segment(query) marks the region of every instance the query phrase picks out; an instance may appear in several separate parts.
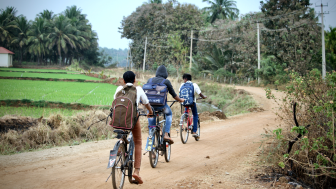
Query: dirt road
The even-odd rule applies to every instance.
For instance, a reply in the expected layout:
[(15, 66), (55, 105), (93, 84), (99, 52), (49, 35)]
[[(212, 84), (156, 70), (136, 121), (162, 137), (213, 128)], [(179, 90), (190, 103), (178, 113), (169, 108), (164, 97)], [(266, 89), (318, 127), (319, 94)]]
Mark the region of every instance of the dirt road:
[[(164, 157), (160, 157), (157, 168), (152, 169), (149, 164), (148, 155), (142, 156), (141, 176), (144, 181), (144, 185), (130, 185), (126, 179), (124, 188), (253, 188), (258, 188), (263, 186), (250, 180), (246, 171), (253, 166), (251, 162), (260, 145), (259, 141), (262, 139), (263, 128), (271, 127), (275, 126), (275, 116), (271, 109), (276, 106), (267, 99), (266, 99), (264, 90), (260, 88), (248, 87), (235, 87), (250, 92), (258, 102), (266, 111), (253, 113), (231, 117), (224, 121), (217, 121), (209, 123), (201, 123), (201, 139), (197, 143), (193, 138), (189, 138), (188, 144), (182, 144), (179, 138), (174, 138), (175, 143), (172, 147), (172, 154), (170, 163), (164, 163)], [(117, 140), (102, 141), (86, 143), (76, 146), (72, 146), (58, 147), (34, 152), (24, 153), (8, 156), (0, 156), (0, 186), (7, 189), (12, 188), (112, 188), (111, 183), (111, 178), (106, 184), (105, 181), (111, 170), (106, 169), (109, 151)], [(143, 150), (146, 142), (146, 134), (143, 137)], [(176, 131), (172, 128), (172, 136), (176, 137)]]

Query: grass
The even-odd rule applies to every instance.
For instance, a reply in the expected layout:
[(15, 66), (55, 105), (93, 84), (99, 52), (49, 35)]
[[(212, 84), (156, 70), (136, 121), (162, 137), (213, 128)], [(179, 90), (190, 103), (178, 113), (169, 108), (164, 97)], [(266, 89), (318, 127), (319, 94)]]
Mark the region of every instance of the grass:
[(238, 93), (235, 89), (231, 87), (227, 87), (214, 83), (210, 84), (203, 82), (199, 82), (198, 84), (202, 92), (202, 94), (205, 94), (209, 98), (203, 101), (212, 104), (216, 106), (224, 112), (226, 116), (231, 116), (244, 113), (248, 113), (248, 109), (251, 108), (256, 107), (256, 103), (254, 99), (249, 95), (245, 93), (241, 94)]
[(96, 80), (101, 81), (101, 79), (84, 75), (80, 74), (62, 74), (44, 73), (31, 73), (13, 72), (0, 72), (0, 76), (5, 77), (13, 77), (32, 78), (41, 78), (60, 79), (75, 79), (92, 80)]
[(43, 72), (41, 73), (46, 72), (56, 72), (54, 73), (61, 72), (73, 73), (77, 73), (77, 72), (65, 70), (48, 69), (34, 69), (18, 68), (0, 68), (1, 71), (9, 71), (24, 72)]
[(83, 112), (83, 110), (79, 110), (63, 109), (44, 108), (32, 107), (14, 107), (0, 106), (0, 117), (4, 116), (5, 115), (10, 115), (27, 116), (35, 118), (38, 118), (42, 116), (44, 117), (48, 117), (53, 114), (61, 114), (65, 116), (71, 116), (77, 114), (75, 113)]
[(117, 86), (109, 84), (103, 83), (92, 83), (70, 82), (44, 81), (17, 80), (7, 79), (5, 80), (0, 80), (0, 100), (12, 99), (27, 99), (35, 101), (43, 100), (48, 101), (53, 101), (67, 103), (80, 103), (90, 105), (110, 105), (113, 100), (113, 96), (116, 90)]

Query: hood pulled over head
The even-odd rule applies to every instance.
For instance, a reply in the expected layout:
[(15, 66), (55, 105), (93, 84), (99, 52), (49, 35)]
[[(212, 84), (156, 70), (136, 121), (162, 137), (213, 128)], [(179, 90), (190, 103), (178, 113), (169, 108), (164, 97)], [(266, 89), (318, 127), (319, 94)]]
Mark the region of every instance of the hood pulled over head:
[(166, 79), (168, 77), (168, 73), (166, 67), (163, 65), (162, 65), (158, 67), (156, 73), (156, 77), (162, 77)]

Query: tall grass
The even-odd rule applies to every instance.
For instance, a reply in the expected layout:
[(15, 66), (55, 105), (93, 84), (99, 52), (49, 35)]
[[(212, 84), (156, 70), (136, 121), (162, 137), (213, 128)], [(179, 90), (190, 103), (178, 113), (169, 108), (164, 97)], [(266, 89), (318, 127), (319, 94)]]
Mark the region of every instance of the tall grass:
[[(90, 130), (87, 130), (88, 126), (107, 117), (107, 113), (100, 110), (92, 110), (87, 112), (81, 112), (73, 116), (68, 117), (58, 114), (54, 114), (49, 117), (46, 122), (41, 122), (36, 126), (30, 127), (29, 130), (22, 131), (10, 130), (6, 133), (0, 133), (0, 154), (6, 155), (21, 152), (34, 150), (44, 148), (50, 148), (55, 146), (70, 145), (78, 145), (83, 142), (94, 140), (98, 140), (109, 139), (113, 137), (113, 129), (103, 121), (93, 125)], [(5, 116), (0, 119), (13, 119), (9, 116)], [(15, 116), (15, 119), (23, 119), (19, 116)]]

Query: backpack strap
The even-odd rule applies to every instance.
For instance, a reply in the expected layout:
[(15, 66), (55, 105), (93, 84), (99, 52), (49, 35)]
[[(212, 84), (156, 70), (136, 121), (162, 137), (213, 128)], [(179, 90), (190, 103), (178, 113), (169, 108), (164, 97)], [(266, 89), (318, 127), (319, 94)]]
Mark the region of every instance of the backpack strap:
[(152, 79), (154, 78), (150, 78), (149, 82), (147, 83), (152, 84)]
[(165, 79), (160, 83), (161, 85), (164, 84), (164, 82), (167, 80)]

